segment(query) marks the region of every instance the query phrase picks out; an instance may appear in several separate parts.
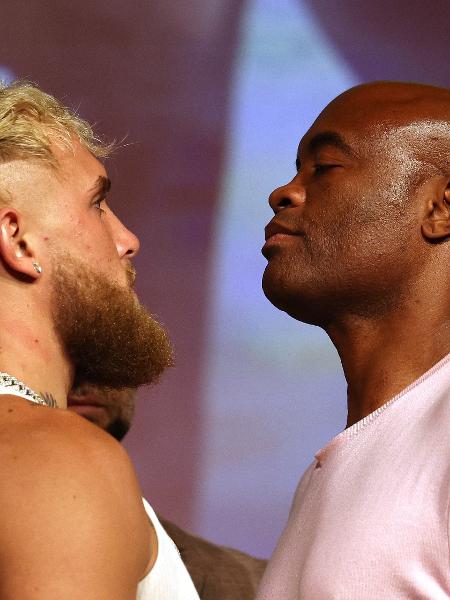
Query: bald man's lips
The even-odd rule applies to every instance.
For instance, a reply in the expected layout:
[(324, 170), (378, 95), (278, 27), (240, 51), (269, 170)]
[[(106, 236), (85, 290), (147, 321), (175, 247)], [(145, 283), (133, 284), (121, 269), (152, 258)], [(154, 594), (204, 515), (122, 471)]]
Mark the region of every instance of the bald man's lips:
[(266, 256), (267, 252), (271, 247), (282, 244), (302, 235), (302, 233), (294, 230), (284, 225), (273, 220), (265, 228), (265, 238), (266, 242), (262, 248), (263, 255)]

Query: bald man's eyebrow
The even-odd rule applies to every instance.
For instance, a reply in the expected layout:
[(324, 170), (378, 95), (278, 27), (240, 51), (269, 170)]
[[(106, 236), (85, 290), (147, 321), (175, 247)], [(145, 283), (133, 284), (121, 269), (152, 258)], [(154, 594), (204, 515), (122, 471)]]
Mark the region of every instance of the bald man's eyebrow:
[(325, 146), (332, 146), (343, 152), (345, 154), (350, 157), (354, 157), (354, 152), (341, 135), (336, 132), (330, 131), (326, 131), (315, 135), (307, 144), (307, 149), (310, 154), (314, 154)]
[[(306, 153), (312, 155), (316, 154), (325, 147), (333, 147), (344, 153), (344, 154), (350, 158), (354, 158), (355, 154), (350, 146), (341, 135), (333, 131), (326, 131), (317, 134), (310, 139), (306, 145)], [(301, 168), (300, 153), (304, 153), (300, 146), (299, 149), (299, 153), (296, 160), (296, 167), (298, 171)]]

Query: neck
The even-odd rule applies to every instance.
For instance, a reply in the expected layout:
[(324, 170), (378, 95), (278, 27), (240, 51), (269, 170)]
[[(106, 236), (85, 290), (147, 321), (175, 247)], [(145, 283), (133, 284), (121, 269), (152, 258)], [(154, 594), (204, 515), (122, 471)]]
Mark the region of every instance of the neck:
[(340, 356), (348, 386), (348, 417), (347, 426), (354, 424), (384, 404), (414, 381), (450, 352), (450, 318), (441, 316), (429, 310), (417, 314), (417, 311), (404, 306), (394, 314), (380, 318), (347, 317), (338, 324), (331, 325), (327, 330)]
[(31, 325), (23, 315), (19, 318), (9, 315), (9, 319), (2, 319), (0, 326), (0, 371), (4, 371), (17, 378), (41, 396), (51, 395), (59, 407), (66, 408), (67, 404), (67, 395), (71, 385), (72, 377), (72, 370), (62, 350), (50, 323), (44, 324), (44, 320), (37, 324), (35, 319)]

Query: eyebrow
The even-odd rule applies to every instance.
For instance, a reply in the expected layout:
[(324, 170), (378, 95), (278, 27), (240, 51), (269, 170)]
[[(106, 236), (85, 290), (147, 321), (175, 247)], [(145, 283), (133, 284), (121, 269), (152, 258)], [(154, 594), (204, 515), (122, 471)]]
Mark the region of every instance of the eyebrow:
[[(326, 146), (331, 146), (341, 151), (350, 158), (352, 158), (356, 155), (350, 146), (339, 133), (332, 131), (325, 131), (320, 133), (319, 133), (312, 137), (307, 144), (306, 149), (308, 154), (315, 154), (321, 149)], [(300, 160), (298, 154), (296, 163), (299, 164)]]
[(102, 195), (102, 196), (106, 196), (109, 191), (110, 191), (111, 187), (111, 180), (107, 177), (103, 176), (99, 176), (97, 179), (95, 184), (91, 191), (95, 192)]

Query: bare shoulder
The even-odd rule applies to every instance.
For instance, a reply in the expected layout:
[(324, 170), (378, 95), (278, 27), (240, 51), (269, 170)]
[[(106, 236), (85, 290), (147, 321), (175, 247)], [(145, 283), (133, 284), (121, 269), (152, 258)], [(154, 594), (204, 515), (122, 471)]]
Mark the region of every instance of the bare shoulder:
[[(133, 598), (135, 591), (134, 586), (143, 574), (149, 559), (149, 528), (133, 467), (124, 449), (110, 436), (76, 415), (66, 411), (33, 405), (14, 397), (3, 397), (0, 406), (0, 462), (2, 466), (2, 485), (0, 489), (0, 541), (2, 549), (0, 560), (2, 572), (11, 574), (2, 583), (2, 587), (11, 585), (10, 596), (2, 590), (2, 598), (17, 597), (16, 581), (20, 581), (20, 598), (29, 598)], [(34, 591), (28, 595), (23, 592), (28, 580)], [(42, 590), (42, 596), (35, 591)]]
[(19, 398), (3, 396), (0, 406), (0, 453), (4, 467), (12, 466), (14, 473), (20, 473), (23, 466), (29, 470), (27, 479), (35, 479), (44, 473), (73, 471), (72, 475), (78, 478), (89, 477), (95, 472), (98, 477), (108, 477), (111, 469), (121, 477), (133, 477), (133, 469), (125, 451), (111, 436), (69, 411), (32, 404)]

